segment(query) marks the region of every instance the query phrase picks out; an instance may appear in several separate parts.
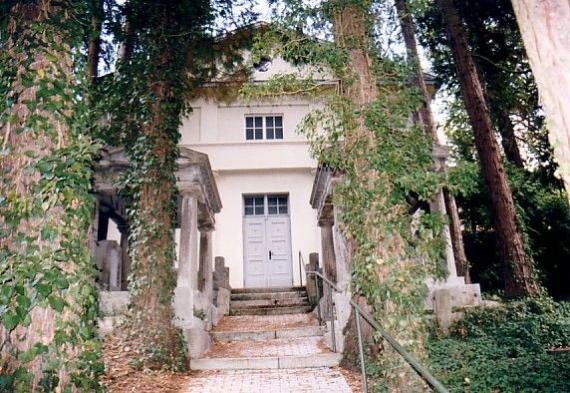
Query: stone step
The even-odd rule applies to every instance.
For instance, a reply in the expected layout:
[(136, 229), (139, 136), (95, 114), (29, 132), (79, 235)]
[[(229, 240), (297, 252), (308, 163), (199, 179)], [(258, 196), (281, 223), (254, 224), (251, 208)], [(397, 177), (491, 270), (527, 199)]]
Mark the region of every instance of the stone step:
[(243, 315), (279, 315), (286, 314), (309, 313), (313, 308), (309, 305), (294, 305), (295, 306), (272, 307), (262, 307), (258, 306), (254, 307), (236, 308), (230, 308), (230, 315), (234, 316)]
[(214, 329), (214, 331), (264, 331), (290, 329), (295, 328), (319, 326), (317, 318), (313, 313), (299, 313), (295, 314), (275, 315), (255, 315), (233, 316), (226, 316), (221, 319)]
[(312, 337), (277, 338), (265, 341), (256, 341), (250, 340), (242, 341), (216, 342), (202, 358), (190, 360), (190, 368), (194, 370), (252, 369), (283, 368), (332, 367), (338, 365), (341, 359), (342, 354), (332, 353), (325, 343), (323, 338), (319, 336), (310, 336)]
[(306, 368), (335, 367), (339, 365), (343, 355), (339, 353), (328, 353), (324, 354), (301, 356), (267, 357), (259, 358), (202, 358), (190, 360), (190, 370), (227, 370), (258, 369), (291, 369)]
[(301, 298), (307, 297), (306, 291), (288, 291), (284, 292), (265, 292), (243, 293), (231, 293), (231, 300), (265, 300), (272, 299), (281, 300)]
[(317, 336), (323, 336), (325, 331), (325, 326), (306, 326), (308, 327), (290, 328), (286, 329), (268, 330), (220, 331), (214, 331), (210, 333), (210, 335), (214, 341), (261, 341), (285, 338), (293, 338)]
[(289, 292), (293, 292), (306, 291), (306, 287), (296, 286), (291, 287), (276, 287), (244, 288), (232, 288), (232, 294), (255, 293), (264, 293)]
[(270, 299), (248, 300), (232, 300), (230, 303), (230, 308), (243, 308), (266, 307), (281, 307), (301, 305), (309, 305), (307, 297), (297, 297), (299, 298), (277, 300), (279, 299)]

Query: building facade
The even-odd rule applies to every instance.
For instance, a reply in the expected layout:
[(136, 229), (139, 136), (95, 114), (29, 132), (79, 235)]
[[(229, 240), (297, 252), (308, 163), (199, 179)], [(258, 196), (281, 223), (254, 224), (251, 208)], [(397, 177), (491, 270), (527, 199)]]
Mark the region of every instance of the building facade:
[[(242, 99), (238, 97), (230, 101), (213, 98), (199, 98), (190, 103), (193, 111), (182, 123), (180, 145), (208, 155), (222, 202), (223, 208), (216, 218), (213, 246), (214, 255), (224, 257), (230, 270), (230, 283), (233, 288), (250, 287), (281, 287), (301, 284), (301, 278), (305, 273), (299, 259), (299, 253), (305, 256), (320, 249), (320, 233), (315, 212), (309, 203), (317, 162), (311, 158), (307, 139), (297, 131), (297, 126), (308, 113), (320, 105), (318, 99), (297, 96), (253, 101)], [(255, 68), (252, 76), (254, 83), (261, 83), (276, 73), (296, 72), (296, 68), (279, 58)], [(222, 84), (211, 89), (224, 88)]]

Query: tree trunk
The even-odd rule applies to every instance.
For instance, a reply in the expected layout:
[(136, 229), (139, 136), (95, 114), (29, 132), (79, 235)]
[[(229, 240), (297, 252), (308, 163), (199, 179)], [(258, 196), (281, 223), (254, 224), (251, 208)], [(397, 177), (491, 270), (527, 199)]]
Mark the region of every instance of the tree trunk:
[(91, 29), (88, 44), (87, 70), (90, 83), (93, 84), (98, 76), (98, 67), (101, 49), (101, 35), (103, 19), (104, 7), (103, 9), (104, 0), (91, 0), (90, 2), (92, 15), (91, 20)]
[[(419, 58), (415, 36), (416, 27), (412, 17), (407, 7), (406, 0), (395, 0), (395, 4), (400, 22), (402, 33), (407, 50), (407, 54), (409, 61), (413, 63), (416, 71), (416, 81), (423, 98), (423, 102), (420, 111), (420, 117), (423, 122), (427, 132), (431, 136), (434, 143), (439, 143), (439, 139), (437, 134), (437, 130), (430, 105), (431, 100)], [(461, 224), (454, 196), (448, 192), (445, 188), (443, 189), (447, 214), (449, 219), (450, 225), (451, 240), (458, 274), (465, 277), (466, 282), (470, 282), (469, 267), (464, 248), (464, 244), (461, 229)]]
[(136, 221), (142, 224), (138, 228), (137, 237), (131, 244), (132, 271), (130, 280), (134, 285), (130, 286), (134, 329), (139, 335), (141, 346), (147, 357), (146, 365), (153, 368), (161, 368), (167, 365), (182, 366), (175, 361), (185, 359), (181, 340), (174, 325), (174, 312), (171, 301), (176, 280), (173, 268), (174, 262), (174, 225), (172, 212), (176, 197), (176, 182), (172, 169), (166, 170), (169, 166), (168, 162), (176, 157), (177, 146), (162, 130), (162, 126), (166, 120), (161, 105), (168, 105), (168, 98), (173, 96), (170, 83), (161, 80), (161, 75), (154, 75), (156, 79), (151, 88), (157, 100), (151, 105), (152, 123), (143, 126), (142, 133), (152, 141), (148, 155), (154, 163), (148, 170), (140, 174), (144, 179), (140, 191), (140, 196), (133, 211), (136, 215)]
[(538, 88), (541, 103), (545, 112), (549, 133), (549, 138), (554, 151), (555, 158), (560, 166), (560, 171), (570, 198), (570, 108), (568, 104), (570, 100), (570, 38), (568, 34), (568, 25), (570, 21), (570, 6), (567, 0), (512, 0), (513, 6), (529, 60)]
[[(89, 256), (87, 231), (90, 219), (90, 154), (77, 150), (86, 146), (77, 144), (77, 130), (71, 131), (77, 109), (70, 96), (80, 95), (73, 74), (67, 12), (59, 2), (38, 0), (26, 2), (16, 2), (9, 15), (7, 44), (0, 58), (4, 72), (14, 75), (7, 87), (6, 107), (0, 113), (3, 149), (8, 153), (0, 155), (0, 196), (0, 226), (3, 232), (0, 238), (1, 307), (0, 323), (0, 373), (3, 387), (10, 391), (39, 391), (42, 384), (42, 391), (94, 391), (97, 387), (97, 374), (90, 371), (99, 364), (93, 352), (97, 345), (94, 338), (97, 313), (97, 298), (94, 286), (95, 273)], [(81, 136), (88, 146), (90, 142)]]
[(496, 233), (505, 266), (505, 289), (507, 294), (511, 296), (520, 296), (524, 295), (537, 296), (541, 293), (531, 260), (526, 253), (521, 229), (517, 217), (512, 194), (502, 162), (499, 147), (494, 135), (494, 131), (480, 81), (472, 58), (469, 52), (466, 38), (459, 17), (452, 0), (438, 0), (438, 5), (440, 9), (450, 42), (463, 96), (475, 138), (475, 143), (480, 160), (482, 170), (486, 185), (489, 191), (492, 205), (492, 210)]
[(507, 160), (519, 168), (524, 168), (524, 164), (516, 138), (514, 126), (508, 113), (503, 108), (498, 108), (497, 119), (497, 124), (502, 140), (502, 144)]
[[(371, 28), (370, 3), (366, 2), (355, 6), (349, 2), (340, 2), (336, 5), (332, 21), (336, 44), (348, 53), (349, 62), (346, 66), (350, 73), (342, 87), (341, 95), (352, 104), (349, 110), (351, 119), (343, 129), (345, 154), (353, 156), (351, 164), (354, 173), (350, 175), (358, 188), (363, 189), (369, 196), (369, 200), (358, 208), (369, 210), (360, 229), (366, 231), (366, 237), (373, 245), (364, 251), (358, 249), (358, 245), (352, 245), (353, 249), (367, 253), (369, 257), (379, 262), (369, 271), (373, 276), (369, 279), (377, 286), (385, 285), (392, 280), (393, 265), (381, 262), (389, 260), (394, 261), (405, 271), (418, 263), (406, 256), (403, 236), (397, 231), (391, 232), (389, 242), (380, 227), (378, 221), (395, 222), (402, 216), (408, 217), (405, 204), (393, 206), (388, 196), (393, 186), (388, 174), (370, 164), (370, 157), (378, 153), (377, 137), (372, 129), (367, 126), (367, 114), (379, 97), (378, 78), (374, 71), (374, 61), (370, 51), (369, 32)], [(369, 302), (382, 302), (373, 306), (383, 324), (399, 341), (407, 343), (408, 348), (416, 353), (421, 352), (424, 337), (422, 333), (414, 330), (420, 320), (412, 307), (406, 308), (389, 298), (373, 295)], [(367, 345), (371, 356), (377, 353), (381, 358), (382, 364), (387, 367), (384, 380), (390, 392), (406, 392), (418, 390), (418, 378), (411, 369), (402, 363), (402, 359), (388, 346), (383, 347), (381, 353), (370, 332), (363, 331), (371, 336), (363, 338)], [(355, 336), (349, 334), (345, 346), (345, 354), (348, 358), (358, 352)], [(408, 330), (395, 325), (391, 322), (397, 319), (396, 314), (408, 323)], [(355, 331), (355, 319), (352, 313), (345, 331)], [(354, 294), (353, 300), (364, 304), (360, 294)], [(396, 288), (402, 292), (406, 290), (415, 291), (402, 284), (407, 289)], [(378, 212), (384, 212), (382, 219), (378, 218)], [(404, 128), (397, 130), (404, 132)], [(391, 373), (392, 369), (399, 369)]]
[(395, 0), (395, 5), (397, 10), (403, 36), (407, 51), (408, 61), (413, 64), (415, 71), (415, 80), (422, 96), (423, 100), (422, 106), (420, 110), (420, 116), (427, 131), (435, 143), (439, 143), (437, 131), (430, 106), (430, 96), (425, 79), (419, 58), (415, 36), (415, 24), (406, 4), (406, 0)]

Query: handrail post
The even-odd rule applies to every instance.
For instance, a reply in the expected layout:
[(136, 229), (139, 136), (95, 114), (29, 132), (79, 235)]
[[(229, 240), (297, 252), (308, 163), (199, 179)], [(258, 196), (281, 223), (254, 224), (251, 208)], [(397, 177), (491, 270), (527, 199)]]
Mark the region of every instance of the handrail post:
[(301, 288), (303, 285), (302, 269), (302, 265), (304, 261), (302, 257), (302, 254), (300, 250), (299, 253), (299, 259), (298, 257), (299, 265), (300, 283)]
[(321, 310), (320, 305), (320, 294), (319, 283), (318, 281), (320, 277), (316, 275), (315, 274), (316, 293), (317, 307), (317, 311), (319, 326), (322, 324)]
[(364, 393), (368, 393), (368, 389), (366, 373), (365, 357), (362, 338), (360, 319), (360, 313), (358, 309), (354, 307), (355, 315), (355, 320), (357, 332), (359, 351), (361, 369), (362, 377), (362, 384)]
[(328, 296), (330, 313), (329, 314), (331, 318), (331, 335), (332, 340), (333, 352), (337, 353), (336, 343), (335, 322), (334, 308), (333, 301), (333, 297), (332, 295), (333, 289), (329, 284), (328, 289)]

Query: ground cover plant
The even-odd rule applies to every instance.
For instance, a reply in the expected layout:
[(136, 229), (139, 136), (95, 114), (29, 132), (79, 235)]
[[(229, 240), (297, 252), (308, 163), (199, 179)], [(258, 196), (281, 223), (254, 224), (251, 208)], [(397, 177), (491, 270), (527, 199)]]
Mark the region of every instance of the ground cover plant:
[(570, 303), (566, 302), (557, 303), (547, 299), (510, 301), (501, 306), (470, 311), (452, 327), (448, 335), (433, 333), (425, 343), (431, 369), (451, 392), (493, 392), (497, 393), (518, 392), (570, 392), (570, 354), (567, 350), (570, 343)]

